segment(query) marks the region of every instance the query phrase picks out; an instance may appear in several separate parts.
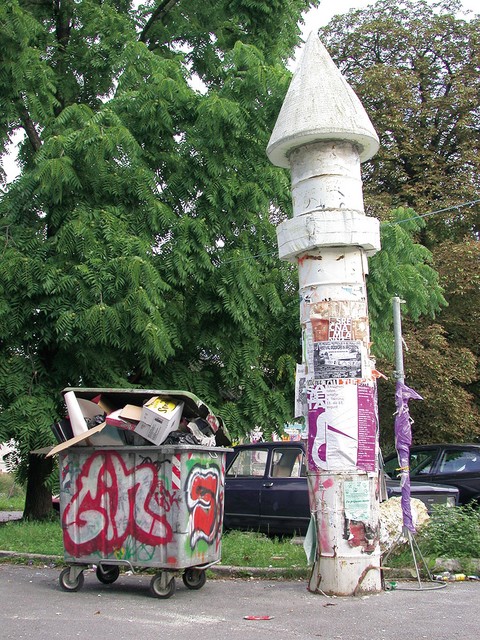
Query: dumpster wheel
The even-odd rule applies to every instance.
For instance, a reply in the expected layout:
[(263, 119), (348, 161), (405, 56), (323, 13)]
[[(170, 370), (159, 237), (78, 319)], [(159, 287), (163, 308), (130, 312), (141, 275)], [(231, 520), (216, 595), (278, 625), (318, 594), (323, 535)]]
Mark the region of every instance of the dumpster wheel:
[(206, 581), (206, 574), (205, 570), (200, 569), (196, 568), (187, 568), (183, 574), (182, 578), (185, 586), (192, 590), (196, 590), (201, 589), (205, 585)]
[(62, 589), (66, 591), (73, 592), (77, 591), (82, 588), (84, 583), (84, 579), (83, 570), (77, 573), (72, 576), (71, 568), (67, 567), (60, 572), (59, 578), (59, 582)]
[(150, 584), (150, 593), (154, 596), (158, 598), (165, 599), (170, 598), (174, 594), (176, 589), (175, 578), (171, 577), (168, 581), (168, 574), (163, 575), (166, 572), (159, 572), (152, 577)]
[(112, 584), (118, 579), (120, 572), (120, 568), (116, 565), (104, 566), (98, 565), (96, 569), (96, 576), (99, 581), (104, 584)]

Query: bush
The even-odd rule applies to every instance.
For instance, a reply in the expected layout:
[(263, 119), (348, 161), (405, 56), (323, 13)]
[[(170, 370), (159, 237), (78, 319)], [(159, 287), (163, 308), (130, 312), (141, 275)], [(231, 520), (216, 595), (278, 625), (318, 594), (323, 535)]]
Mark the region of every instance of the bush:
[(438, 506), (434, 508), (431, 519), (419, 537), (419, 545), (424, 555), (435, 557), (465, 558), (469, 557), (476, 558), (480, 556), (480, 509), (475, 505), (466, 505), (453, 508), (442, 506)]

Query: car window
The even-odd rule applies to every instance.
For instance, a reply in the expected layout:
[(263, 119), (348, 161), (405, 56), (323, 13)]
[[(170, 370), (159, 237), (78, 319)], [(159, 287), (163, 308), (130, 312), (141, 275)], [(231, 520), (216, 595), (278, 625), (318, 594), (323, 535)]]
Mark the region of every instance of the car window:
[(273, 477), (285, 477), (289, 478), (306, 477), (305, 457), (303, 451), (297, 447), (281, 447), (283, 448), (274, 449), (272, 454), (270, 475)]
[(267, 463), (268, 451), (264, 449), (246, 449), (238, 452), (238, 454), (229, 468), (226, 474), (227, 476), (240, 477), (261, 477), (265, 475), (266, 463)]
[(389, 460), (384, 462), (383, 467), (384, 471), (388, 476), (388, 477), (393, 479), (397, 477), (399, 472), (399, 465), (398, 458), (395, 456)]
[(425, 475), (431, 473), (431, 472), (436, 455), (436, 450), (430, 450), (426, 451), (420, 451), (412, 452), (410, 458), (410, 476), (421, 475)]
[(476, 472), (480, 472), (480, 455), (473, 451), (456, 450), (452, 449), (445, 452), (442, 457), (439, 470), (439, 474), (461, 473)]

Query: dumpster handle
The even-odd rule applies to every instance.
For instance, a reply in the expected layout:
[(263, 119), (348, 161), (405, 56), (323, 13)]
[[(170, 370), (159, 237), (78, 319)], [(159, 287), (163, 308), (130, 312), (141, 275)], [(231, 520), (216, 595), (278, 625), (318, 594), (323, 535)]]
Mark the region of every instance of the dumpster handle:
[(221, 560), (220, 558), (210, 562), (200, 565), (196, 565), (191, 568), (193, 568), (201, 570), (204, 570), (208, 568), (221, 562)]

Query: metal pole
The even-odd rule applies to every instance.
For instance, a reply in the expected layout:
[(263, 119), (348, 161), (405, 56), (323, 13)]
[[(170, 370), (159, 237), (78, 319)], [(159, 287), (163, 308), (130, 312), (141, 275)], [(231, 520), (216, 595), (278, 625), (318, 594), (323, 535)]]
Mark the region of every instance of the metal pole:
[(398, 297), (392, 298), (394, 334), (395, 354), (395, 367), (396, 365), (395, 375), (396, 379), (402, 383), (406, 382), (405, 381), (403, 353), (403, 342), (402, 333), (401, 314), (400, 305), (405, 302)]

